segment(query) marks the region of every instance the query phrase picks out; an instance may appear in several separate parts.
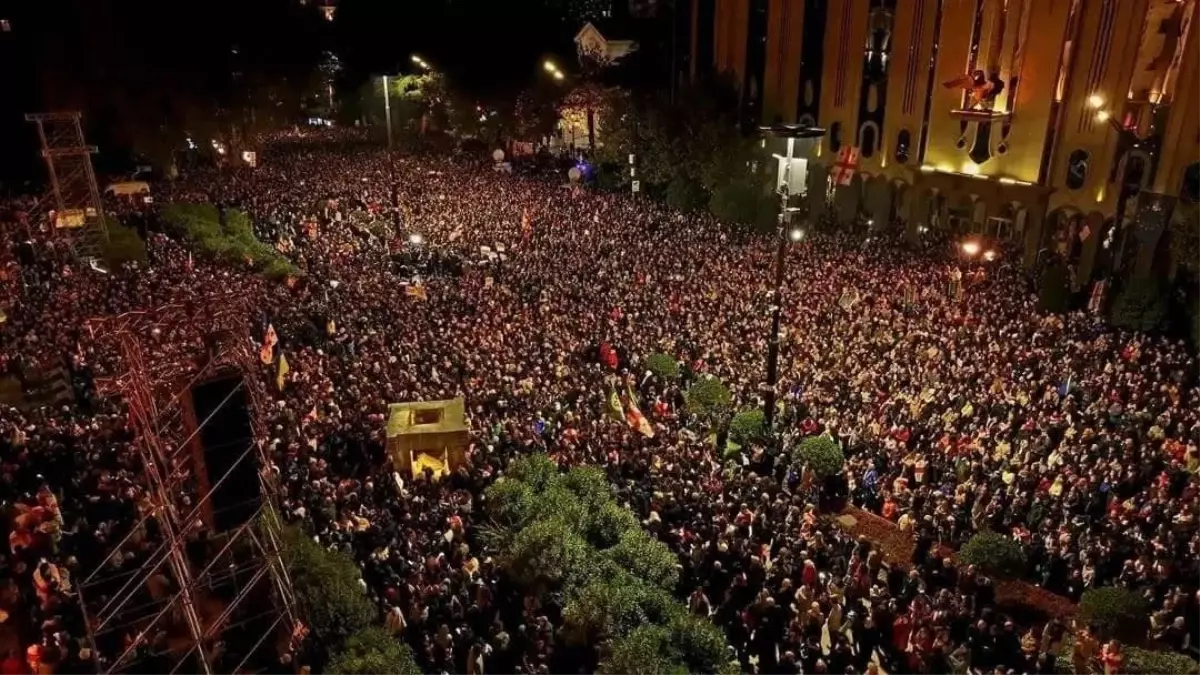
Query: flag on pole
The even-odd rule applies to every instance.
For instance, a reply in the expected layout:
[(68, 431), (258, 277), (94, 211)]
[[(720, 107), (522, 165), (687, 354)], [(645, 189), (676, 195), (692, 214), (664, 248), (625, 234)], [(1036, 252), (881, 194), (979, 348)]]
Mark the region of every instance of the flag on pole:
[(278, 365), (278, 368), (276, 380), (277, 388), (281, 391), (284, 389), (287, 375), (291, 370), (285, 355), (281, 353)]
[(605, 399), (605, 414), (617, 421), (625, 421), (626, 419), (624, 408), (617, 393), (611, 384), (608, 384)]
[(273, 362), (273, 354), (274, 346), (279, 342), (275, 331), (273, 325), (269, 325), (264, 338), (263, 344), (260, 350), (260, 360), (265, 364), (269, 364)]
[(651, 425), (639, 409), (637, 397), (632, 388), (628, 386), (627, 394), (626, 420), (631, 428), (648, 438), (653, 438), (655, 434)]
[(836, 158), (833, 169), (833, 174), (834, 180), (837, 185), (847, 186), (851, 184), (853, 178), (858, 169), (859, 157), (859, 149), (848, 146), (844, 146), (839, 151)]

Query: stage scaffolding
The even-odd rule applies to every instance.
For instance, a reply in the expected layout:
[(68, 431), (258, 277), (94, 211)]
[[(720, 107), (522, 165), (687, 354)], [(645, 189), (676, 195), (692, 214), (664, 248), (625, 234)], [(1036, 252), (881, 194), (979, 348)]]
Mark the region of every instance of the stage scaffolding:
[(35, 227), (45, 222), (57, 237), (67, 241), (75, 257), (80, 260), (98, 259), (102, 256), (108, 237), (100, 196), (91, 159), (98, 149), (85, 143), (79, 111), (26, 114), (25, 119), (36, 125), (40, 142), (42, 156), (47, 166), (50, 189), (39, 201), (30, 218)]
[[(262, 443), (265, 435), (261, 417), (270, 402), (258, 371), (257, 351), (251, 337), (249, 301), (240, 293), (222, 292), (159, 308), (88, 321), (88, 329), (99, 346), (119, 353), (121, 371), (96, 380), (98, 394), (125, 400), (146, 493), (139, 507), (140, 520), (77, 585), (100, 672), (247, 672), (260, 668), (269, 648), (287, 653), (295, 627), (294, 598), (286, 567), (281, 561), (279, 523), (275, 513), (276, 481)], [(239, 375), (250, 410), (253, 443), (223, 475), (207, 475), (199, 438), (207, 420), (195, 420), (190, 393), (195, 384)], [(223, 533), (210, 530), (212, 492), (253, 454), (257, 454), (262, 495), (260, 508), (243, 524)], [(140, 554), (128, 564), (120, 564), (133, 550)], [(227, 405), (235, 390), (217, 408)]]

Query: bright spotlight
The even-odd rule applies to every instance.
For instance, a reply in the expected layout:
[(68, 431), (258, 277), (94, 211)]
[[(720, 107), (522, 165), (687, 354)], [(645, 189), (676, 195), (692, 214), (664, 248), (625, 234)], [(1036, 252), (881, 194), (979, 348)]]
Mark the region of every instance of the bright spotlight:
[(1101, 122), (1107, 122), (1111, 116), (1109, 112), (1105, 110), (1101, 110), (1096, 113), (1096, 119)]
[(561, 71), (556, 70), (553, 73), (554, 80), (555, 79), (560, 81), (564, 79), (564, 73)]
[(985, 260), (990, 262), (995, 260), (997, 256), (996, 252), (993, 250), (988, 250), (982, 255)]
[(790, 229), (789, 237), (792, 242), (798, 242), (802, 240), (804, 236), (804, 231), (798, 228)]
[(424, 239), (422, 235), (418, 233), (411, 233), (408, 239), (411, 244), (415, 245), (419, 245), (423, 243)]
[(980, 246), (977, 242), (971, 241), (963, 243), (961, 246), (962, 252), (968, 256), (976, 256), (980, 251)]
[(1093, 94), (1088, 97), (1087, 102), (1088, 106), (1093, 109), (1097, 109), (1101, 108), (1104, 104), (1104, 98), (1099, 94)]
[(422, 61), (420, 57), (415, 54), (411, 56), (411, 61), (416, 64), (421, 65)]
[(549, 73), (553, 73), (558, 70), (557, 66), (550, 60), (546, 60), (543, 65), (544, 70)]

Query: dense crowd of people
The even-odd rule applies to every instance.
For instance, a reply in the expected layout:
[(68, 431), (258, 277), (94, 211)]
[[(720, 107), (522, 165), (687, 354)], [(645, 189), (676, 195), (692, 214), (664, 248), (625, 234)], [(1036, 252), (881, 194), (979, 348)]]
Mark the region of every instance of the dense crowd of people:
[[(257, 236), (291, 257), (304, 276), (286, 284), (192, 254), (156, 226), (152, 204), (113, 209), (147, 230), (150, 264), (103, 271), (79, 264), (34, 225), (35, 259), (22, 266), (14, 246), (0, 256), (17, 299), (0, 328), (0, 365), (15, 373), (47, 359), (68, 362), (79, 394), (76, 405), (28, 410), (0, 406), (0, 489), (11, 550), (1, 557), (0, 626), (5, 672), (85, 672), (110, 653), (93, 654), (74, 582), (102, 564), (131, 569), (152, 548), (153, 531), (133, 537), (115, 559), (105, 559), (148, 506), (122, 402), (95, 397), (88, 379), (111, 372), (116, 361), (88, 336), (83, 320), (235, 288), (256, 300), (259, 327), (272, 326), (292, 372), (264, 417), (285, 516), (359, 561), (366, 590), (427, 672), (578, 672), (595, 666), (556, 646), (562, 604), (527, 597), (506, 581), (478, 534), (485, 489), (515, 456), (544, 451), (562, 465), (604, 466), (620, 500), (680, 556), (680, 599), (721, 627), (745, 673), (964, 672), (1052, 672), (1069, 625), (1023, 625), (997, 608), (991, 580), (936, 553), (988, 528), (1020, 540), (1028, 555), (1023, 578), (1076, 601), (1090, 587), (1123, 586), (1144, 594), (1153, 608), (1153, 638), (1182, 652), (1200, 636), (1200, 538), (1196, 520), (1200, 499), (1200, 394), (1195, 357), (1182, 342), (1114, 332), (1092, 315), (1042, 316), (1015, 259), (965, 260), (953, 245), (811, 232), (788, 249), (781, 376), (783, 447), (824, 432), (843, 446), (851, 501), (896, 523), (921, 541), (911, 566), (895, 564), (817, 514), (796, 470), (776, 448), (748, 447), (743, 460), (725, 461), (684, 405), (684, 391), (697, 378), (717, 376), (733, 390), (735, 410), (760, 405), (771, 311), (774, 240), (623, 195), (598, 194), (552, 180), (500, 174), (467, 160), (394, 154), (366, 147), (280, 144), (263, 150), (258, 169), (203, 169), (161, 189), (154, 202), (199, 201), (242, 207), (253, 216)], [(388, 403), (461, 397), (466, 399), (472, 442), (466, 465), (444, 478), (391, 476), (383, 448)], [(606, 386), (615, 376), (639, 392), (653, 436), (604, 416)], [(1076, 663), (1119, 659), (1119, 646), (1080, 635), (1074, 642)], [(646, 373), (645, 358), (660, 351), (680, 361), (680, 380), (664, 382)], [(152, 353), (188, 342), (187, 326), (144, 338)], [(264, 366), (260, 375), (274, 386), (276, 367)], [(425, 289), (419, 296), (402, 292), (404, 282)]]

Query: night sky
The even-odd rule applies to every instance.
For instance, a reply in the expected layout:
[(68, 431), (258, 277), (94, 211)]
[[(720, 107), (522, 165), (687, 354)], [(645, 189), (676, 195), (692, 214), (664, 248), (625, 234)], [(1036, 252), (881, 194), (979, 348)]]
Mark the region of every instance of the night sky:
[(0, 179), (10, 187), (25, 179), (42, 180), (33, 128), (21, 115), (34, 110), (83, 109), (90, 142), (102, 147), (97, 169), (120, 171), (132, 127), (145, 126), (161, 112), (228, 95), (231, 72), (240, 71), (264, 78), (300, 78), (309, 73), (325, 50), (338, 54), (344, 67), (340, 90), (354, 92), (371, 73), (401, 72), (409, 67), (409, 56), (416, 52), (448, 75), (456, 86), (481, 98), (500, 95), (529, 83), (536, 76), (539, 61), (548, 54), (570, 59), (573, 35), (580, 25), (554, 4), (579, 0), (425, 0), (415, 2), (340, 0), (336, 22), (325, 22), (315, 7), (302, 5), (300, 0), (254, 0), (247, 2), (199, 2), (195, 0), (47, 0), (43, 2), (0, 3), (0, 18), (8, 19), (13, 30), (0, 34), (0, 57), (6, 94), (0, 103)]

